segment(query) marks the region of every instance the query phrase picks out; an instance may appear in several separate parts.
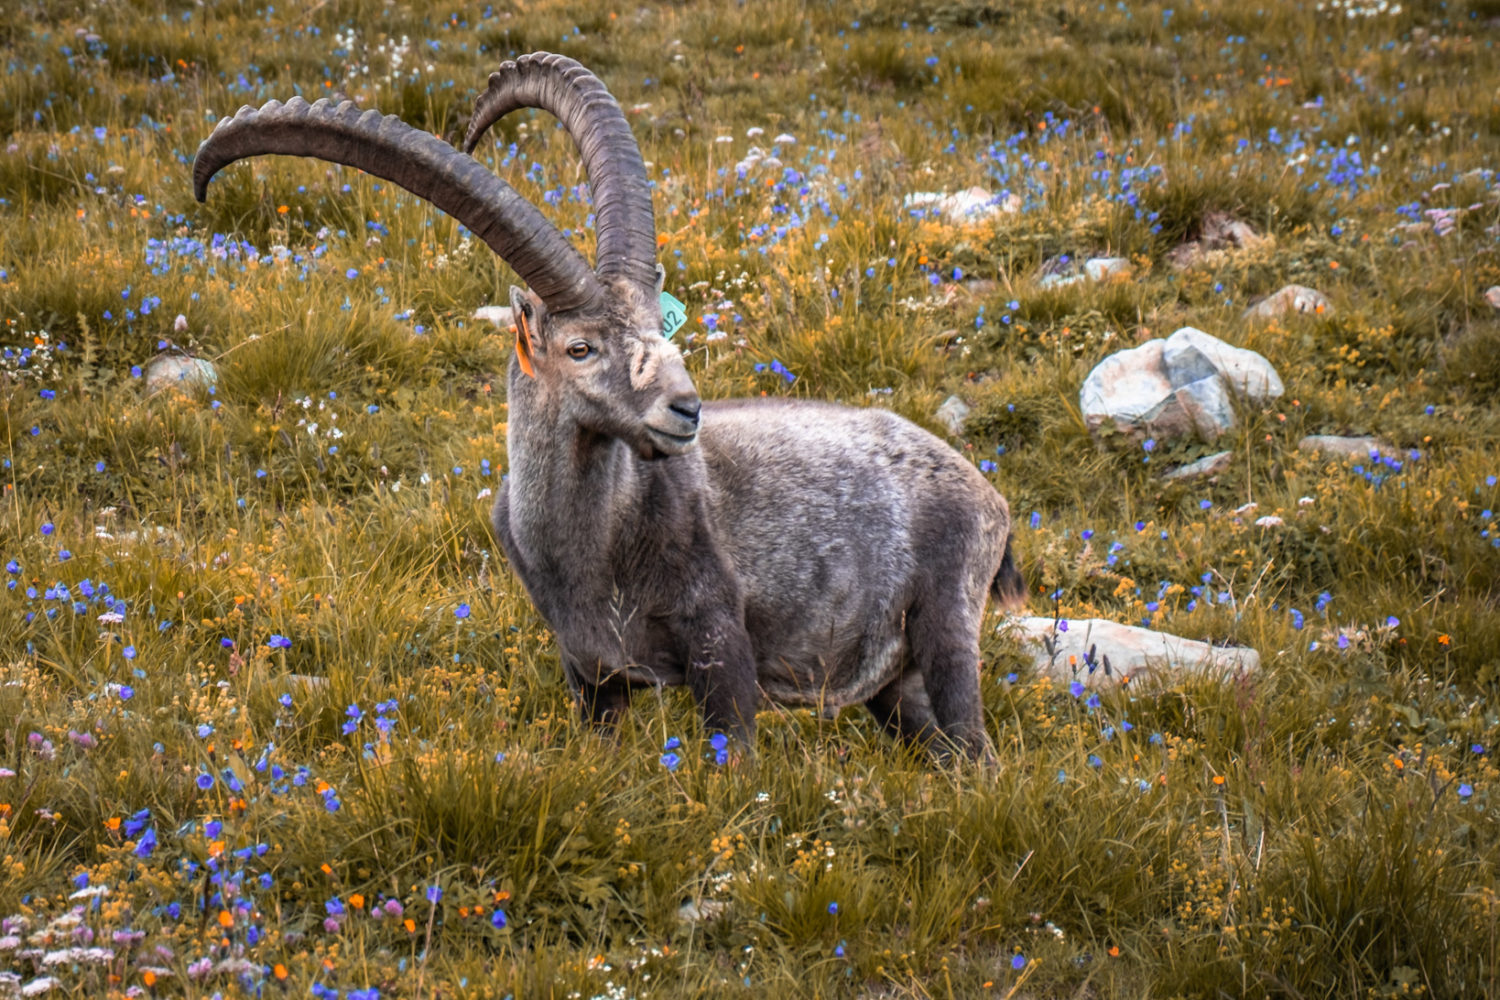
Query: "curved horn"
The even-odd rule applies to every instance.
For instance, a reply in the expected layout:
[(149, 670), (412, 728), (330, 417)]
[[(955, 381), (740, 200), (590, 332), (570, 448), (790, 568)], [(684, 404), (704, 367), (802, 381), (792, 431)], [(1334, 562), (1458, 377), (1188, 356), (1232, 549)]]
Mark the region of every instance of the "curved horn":
[(488, 90), (479, 97), (462, 148), (470, 153), (489, 127), (509, 112), (524, 107), (540, 108), (556, 116), (580, 147), (595, 207), (597, 236), (596, 271), (602, 276), (623, 275), (646, 287), (655, 286), (656, 242), (651, 193), (639, 147), (618, 103), (599, 78), (575, 60), (558, 54), (534, 53), (505, 63), (489, 77)]
[(553, 312), (586, 306), (598, 299), (602, 286), (584, 258), (531, 203), (482, 165), (432, 135), (373, 110), (362, 112), (347, 100), (335, 106), (326, 99), (310, 104), (298, 96), (284, 104), (274, 99), (258, 109), (243, 106), (232, 118), (223, 118), (199, 148), (194, 163), (194, 192), (198, 201), (204, 201), (209, 180), (224, 166), (241, 158), (268, 153), (307, 156), (355, 167), (393, 182), (456, 218), (505, 260)]

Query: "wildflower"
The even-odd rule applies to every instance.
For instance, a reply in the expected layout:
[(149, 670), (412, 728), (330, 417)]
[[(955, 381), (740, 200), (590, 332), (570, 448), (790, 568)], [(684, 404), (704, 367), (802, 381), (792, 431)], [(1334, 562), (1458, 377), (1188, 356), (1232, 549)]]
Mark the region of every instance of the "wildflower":
[(136, 648), (132, 645), (126, 645), (122, 651), (124, 658), (128, 660), (133, 660), (137, 654)]
[(292, 643), (290, 639), (279, 634), (273, 634), (267, 641), (266, 645), (270, 648), (275, 649), (289, 649)]
[(455, 617), (460, 620), (468, 618), (471, 613), (470, 605), (466, 603), (461, 603), (454, 611)]
[(504, 910), (497, 908), (493, 911), (491, 918), (492, 925), (497, 929), (504, 929), (507, 925), (508, 921)]
[(1041, 513), (1033, 511), (1030, 517), (1030, 526), (1034, 531), (1040, 528), (1042, 521)]
[(145, 858), (151, 856), (157, 845), (157, 837), (154, 828), (147, 828), (138, 841), (133, 853), (138, 857)]
[(670, 771), (675, 771), (680, 763), (680, 757), (674, 753), (665, 753), (660, 758), (660, 763)]
[(1472, 796), (1474, 789), (1469, 783), (1461, 783), (1458, 788), (1458, 794), (1461, 799), (1467, 799)]
[(1089, 766), (1097, 769), (1103, 767), (1103, 762), (1101, 758), (1094, 754), (1089, 754), (1087, 760)]
[(839, 905), (836, 901), (828, 903), (828, 913), (831, 915), (837, 915), (839, 912)]
[(442, 899), (443, 891), (440, 886), (434, 884), (429, 886), (426, 891), (426, 898), (429, 903), (435, 905)]
[(1011, 961), (1011, 967), (1017, 971), (1024, 969), (1027, 964), (1027, 960), (1024, 955), (1018, 953), (1014, 955)]
[(1081, 697), (1085, 690), (1085, 685), (1077, 680), (1070, 682), (1069, 689), (1071, 694), (1076, 698)]

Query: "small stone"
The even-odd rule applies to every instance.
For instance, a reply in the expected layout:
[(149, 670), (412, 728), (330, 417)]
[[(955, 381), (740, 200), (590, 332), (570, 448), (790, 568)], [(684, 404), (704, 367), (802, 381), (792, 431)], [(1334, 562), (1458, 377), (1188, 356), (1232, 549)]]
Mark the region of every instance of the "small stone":
[(1085, 275), (1089, 280), (1098, 282), (1108, 279), (1121, 279), (1128, 278), (1132, 271), (1131, 265), (1128, 259), (1119, 257), (1107, 257), (1103, 258), (1092, 258), (1084, 262), (1084, 269)]
[(1037, 284), (1039, 289), (1045, 289), (1056, 288), (1083, 282), (1086, 277), (1077, 274), (1071, 275), (1054, 273), (1045, 275), (1039, 279)]
[(1165, 474), (1162, 478), (1169, 481), (1184, 480), (1216, 476), (1229, 468), (1233, 460), (1233, 452), (1228, 450), (1218, 452), (1184, 465)]
[(1175, 269), (1183, 270), (1221, 260), (1229, 251), (1255, 247), (1266, 241), (1251, 226), (1224, 213), (1211, 213), (1205, 218), (1199, 238), (1176, 247), (1166, 255), (1167, 263)]
[(1487, 303), (1494, 309), (1500, 310), (1500, 285), (1490, 287), (1483, 295)]
[(1332, 305), (1326, 295), (1314, 289), (1294, 284), (1289, 284), (1250, 307), (1244, 314), (1244, 318), (1272, 319), (1291, 313), (1307, 313), (1326, 316), (1332, 314)]
[(682, 904), (677, 912), (677, 918), (679, 922), (687, 924), (694, 924), (702, 922), (710, 922), (722, 916), (728, 909), (728, 902), (717, 900), (703, 900), (695, 902), (690, 900)]
[(508, 330), (513, 322), (512, 307), (506, 306), (491, 305), (480, 307), (473, 312), (473, 319), (489, 322), (499, 329)]
[[(1050, 616), (1011, 618), (997, 627), (1018, 639), (1024, 651), (1031, 656), (1035, 670), (1062, 683), (1080, 682), (1089, 688), (1148, 679), (1167, 683), (1191, 675), (1228, 675), (1259, 670), (1260, 655), (1250, 647), (1219, 646), (1136, 626), (1131, 626), (1100, 619), (1069, 619), (1065, 633)], [(1110, 663), (1107, 673), (1102, 662), (1107, 656)]]
[(941, 404), (933, 416), (947, 428), (951, 435), (956, 436), (962, 433), (965, 421), (972, 411), (970, 407), (956, 395), (952, 395)]
[(144, 378), (147, 391), (154, 394), (173, 387), (186, 391), (213, 387), (217, 381), (216, 367), (209, 361), (184, 354), (160, 354), (145, 365)]
[(1301, 439), (1298, 444), (1299, 450), (1335, 457), (1368, 459), (1373, 451), (1383, 455), (1393, 455), (1398, 450), (1389, 444), (1371, 436), (1354, 437), (1326, 435), (1310, 435)]
[(930, 214), (940, 215), (953, 224), (975, 223), (991, 219), (1001, 214), (1010, 214), (1020, 210), (1021, 198), (1013, 193), (1003, 199), (986, 189), (976, 186), (955, 193), (932, 192), (914, 192), (903, 198), (903, 207), (908, 209), (923, 208)]

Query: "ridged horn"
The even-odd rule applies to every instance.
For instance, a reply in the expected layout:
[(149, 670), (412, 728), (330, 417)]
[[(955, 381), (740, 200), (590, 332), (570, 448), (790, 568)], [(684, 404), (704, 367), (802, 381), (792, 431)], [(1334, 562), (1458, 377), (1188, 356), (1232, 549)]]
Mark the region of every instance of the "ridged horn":
[(535, 206), (478, 162), (434, 136), (378, 111), (360, 111), (350, 100), (336, 105), (324, 98), (312, 104), (297, 96), (284, 104), (274, 100), (257, 109), (245, 105), (231, 118), (221, 119), (212, 134), (199, 147), (192, 170), (196, 200), (205, 201), (208, 182), (224, 165), (260, 153), (305, 156), (354, 167), (395, 183), (454, 217), (492, 248), (555, 313), (587, 306), (599, 300), (602, 287), (585, 259)]
[(599, 78), (577, 61), (559, 54), (533, 53), (505, 63), (489, 77), (488, 90), (479, 96), (462, 148), (470, 153), (487, 130), (498, 120), (515, 109), (530, 107), (542, 109), (557, 117), (580, 148), (594, 204), (597, 239), (596, 270), (601, 276), (623, 275), (646, 287), (655, 286), (656, 242), (651, 193), (639, 147), (620, 106)]

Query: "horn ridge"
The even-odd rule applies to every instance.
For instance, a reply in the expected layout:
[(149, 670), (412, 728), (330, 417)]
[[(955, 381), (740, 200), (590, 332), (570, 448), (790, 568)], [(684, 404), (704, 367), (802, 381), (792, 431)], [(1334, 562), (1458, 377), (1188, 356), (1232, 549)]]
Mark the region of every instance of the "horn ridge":
[(476, 101), (475, 111), (465, 135), (463, 150), (471, 153), (486, 131), (509, 112), (526, 107), (540, 108), (556, 116), (580, 149), (593, 198), (597, 241), (596, 270), (601, 276), (622, 275), (648, 287), (655, 283), (656, 239), (650, 187), (637, 141), (616, 99), (596, 75), (572, 58), (554, 53), (533, 53), (505, 63), (489, 77), (488, 88)]

